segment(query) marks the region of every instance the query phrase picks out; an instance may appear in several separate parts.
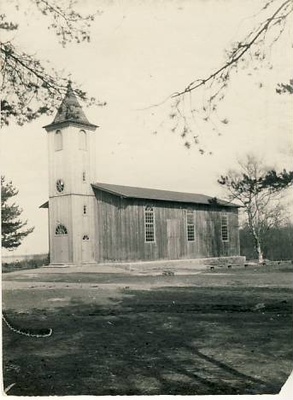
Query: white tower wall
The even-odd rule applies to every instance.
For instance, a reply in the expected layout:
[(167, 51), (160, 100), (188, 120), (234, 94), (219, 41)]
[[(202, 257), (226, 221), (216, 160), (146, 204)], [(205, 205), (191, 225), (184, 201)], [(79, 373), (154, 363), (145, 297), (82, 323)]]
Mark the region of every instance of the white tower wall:
[(95, 182), (96, 176), (95, 143), (96, 137), (95, 132), (96, 126), (88, 122), (70, 86), (65, 97), (52, 124), (45, 126), (48, 136), (49, 180), (49, 232), (50, 258), (51, 264), (74, 264), (78, 265), (95, 261), (95, 239), (94, 210), (95, 198), (91, 183)]

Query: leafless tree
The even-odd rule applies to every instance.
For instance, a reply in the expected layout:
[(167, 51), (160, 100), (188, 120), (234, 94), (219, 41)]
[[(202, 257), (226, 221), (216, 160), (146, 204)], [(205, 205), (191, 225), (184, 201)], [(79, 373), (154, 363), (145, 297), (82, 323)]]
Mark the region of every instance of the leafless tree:
[(225, 187), (228, 197), (232, 201), (237, 201), (242, 207), (248, 227), (253, 237), (255, 245), (255, 250), (257, 251), (259, 263), (264, 261), (263, 247), (265, 238), (268, 232), (271, 228), (280, 226), (287, 217), (282, 200), (284, 191), (284, 187), (278, 189), (265, 186), (262, 183), (267, 174), (270, 169), (265, 167), (261, 161), (252, 155), (247, 155), (244, 161), (239, 161), (239, 168), (235, 170), (229, 170), (226, 175), (222, 176), (217, 182)]

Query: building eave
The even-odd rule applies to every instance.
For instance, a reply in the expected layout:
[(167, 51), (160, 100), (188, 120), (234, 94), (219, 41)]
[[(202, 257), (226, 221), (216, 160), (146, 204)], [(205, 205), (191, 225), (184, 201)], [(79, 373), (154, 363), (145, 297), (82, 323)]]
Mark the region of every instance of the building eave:
[(46, 201), (46, 202), (39, 206), (39, 208), (44, 208), (48, 209), (49, 207), (49, 201)]
[(81, 122), (73, 120), (65, 120), (67, 121), (58, 122), (43, 126), (44, 130), (45, 128), (47, 132), (52, 130), (64, 128), (71, 125), (72, 126), (74, 126), (88, 129), (90, 130), (94, 130), (100, 126), (84, 122)]
[(209, 196), (198, 194), (178, 192), (174, 192), (163, 190), (159, 190), (147, 188), (141, 188), (117, 185), (106, 184), (100, 183), (93, 183), (91, 185), (93, 189), (100, 190), (121, 198), (130, 199), (149, 200), (153, 201), (166, 202), (172, 202), (182, 204), (199, 204), (211, 207), (220, 208), (239, 208), (240, 206), (236, 204), (226, 201), (219, 199), (218, 198), (216, 203), (215, 201), (211, 202), (209, 201), (216, 199)]

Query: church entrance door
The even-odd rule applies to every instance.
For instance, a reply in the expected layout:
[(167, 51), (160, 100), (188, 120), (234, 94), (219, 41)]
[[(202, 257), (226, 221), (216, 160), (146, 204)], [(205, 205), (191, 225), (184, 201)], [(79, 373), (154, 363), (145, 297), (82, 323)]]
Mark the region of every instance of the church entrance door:
[(180, 256), (180, 220), (176, 219), (171, 219), (167, 220), (167, 229), (168, 247), (167, 245), (168, 251), (168, 258), (171, 259), (178, 259)]
[(82, 257), (82, 263), (86, 263), (92, 261), (91, 246), (91, 242), (86, 234), (83, 238), (82, 243), (82, 249), (81, 253)]
[(69, 254), (68, 237), (67, 235), (61, 236), (63, 235), (58, 235), (54, 237), (55, 242), (55, 246), (53, 248), (55, 249), (55, 253), (54, 262), (64, 264), (62, 263), (66, 263), (70, 262)]

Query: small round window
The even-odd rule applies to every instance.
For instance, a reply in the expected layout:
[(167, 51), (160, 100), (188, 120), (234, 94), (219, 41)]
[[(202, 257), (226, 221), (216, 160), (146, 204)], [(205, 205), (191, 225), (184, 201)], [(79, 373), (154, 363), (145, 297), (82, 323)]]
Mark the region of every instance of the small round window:
[(63, 181), (64, 180), (58, 179), (56, 183), (56, 187), (58, 192), (63, 192), (64, 190), (65, 185)]
[(89, 241), (89, 236), (88, 235), (84, 235), (83, 237), (83, 241)]

